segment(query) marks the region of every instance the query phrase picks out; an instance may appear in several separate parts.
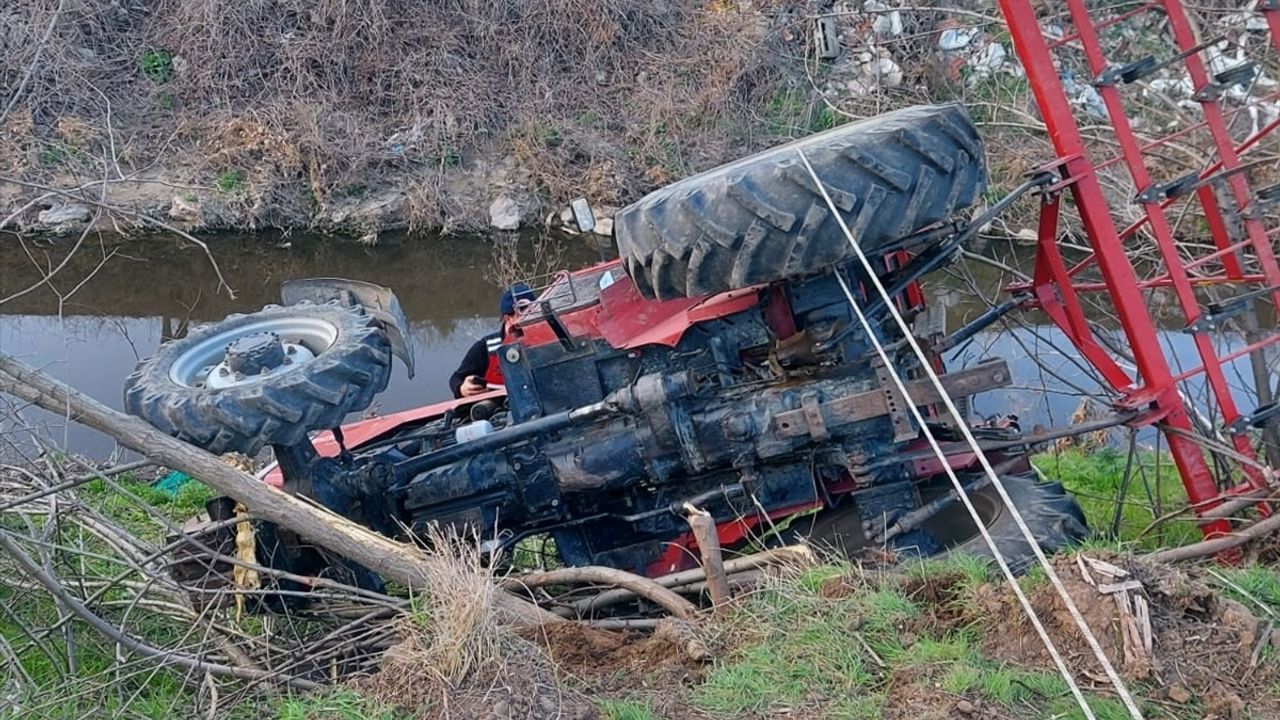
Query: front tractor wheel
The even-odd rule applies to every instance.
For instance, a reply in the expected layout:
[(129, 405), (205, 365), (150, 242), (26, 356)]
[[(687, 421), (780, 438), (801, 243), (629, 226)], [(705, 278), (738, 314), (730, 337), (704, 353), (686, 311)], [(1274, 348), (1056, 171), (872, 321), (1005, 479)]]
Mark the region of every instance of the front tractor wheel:
[(257, 313), (229, 316), (221, 322), (196, 328), (183, 338), (164, 343), (155, 354), (141, 362), (125, 382), (124, 409), (170, 435), (217, 454), (237, 452), (252, 456), (268, 445), (292, 446), (304, 440), (310, 431), (339, 427), (346, 415), (367, 408), (388, 383), (392, 359), (389, 339), (379, 323), (359, 307), (304, 303), (286, 306), (268, 306)]

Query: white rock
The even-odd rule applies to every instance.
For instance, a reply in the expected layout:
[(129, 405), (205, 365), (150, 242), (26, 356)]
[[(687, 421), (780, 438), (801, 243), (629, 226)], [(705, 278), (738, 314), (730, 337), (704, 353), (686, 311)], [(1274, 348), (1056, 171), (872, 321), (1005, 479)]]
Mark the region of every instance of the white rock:
[(901, 67), (890, 58), (882, 57), (873, 62), (868, 66), (869, 72), (876, 84), (883, 88), (896, 88), (902, 85), (904, 75)]
[(593, 232), (598, 235), (603, 236), (610, 237), (613, 235), (614, 223), (613, 219), (608, 217), (597, 219)]
[(1165, 95), (1173, 99), (1188, 97), (1194, 92), (1194, 86), (1189, 76), (1184, 73), (1181, 78), (1165, 77), (1154, 78), (1147, 83), (1147, 88), (1152, 92)]
[(490, 226), (498, 230), (518, 230), (523, 215), (521, 205), (513, 198), (505, 194), (500, 196), (492, 202), (489, 208)]
[(903, 32), (903, 25), (901, 15), (898, 10), (890, 10), (889, 6), (879, 0), (865, 0), (862, 10), (867, 13), (875, 13), (875, 18), (872, 24), (872, 30), (879, 37), (891, 37), (899, 35)]
[(196, 222), (200, 220), (201, 216), (201, 209), (198, 201), (194, 200), (188, 200), (181, 196), (174, 196), (167, 214), (172, 219), (187, 222)]
[(81, 224), (88, 222), (92, 213), (88, 206), (77, 203), (65, 203), (63, 204), (55, 205), (39, 212), (38, 220), (42, 225), (53, 227)]

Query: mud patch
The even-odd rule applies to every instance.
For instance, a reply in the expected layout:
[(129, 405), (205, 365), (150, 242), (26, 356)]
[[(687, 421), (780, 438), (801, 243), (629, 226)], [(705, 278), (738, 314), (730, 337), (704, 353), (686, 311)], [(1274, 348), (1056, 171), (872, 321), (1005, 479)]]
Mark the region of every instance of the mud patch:
[[(1274, 664), (1259, 661), (1260, 643), (1271, 642), (1270, 634), (1248, 608), (1220, 593), (1188, 571), (1134, 557), (1089, 553), (1090, 557), (1108, 562), (1129, 572), (1124, 580), (1136, 580), (1150, 610), (1151, 654), (1140, 657), (1125, 653), (1122, 610), (1114, 594), (1100, 593), (1101, 577), (1089, 584), (1074, 557), (1061, 556), (1052, 560), (1058, 575), (1113, 665), (1130, 681), (1144, 681), (1158, 687), (1166, 700), (1175, 704), (1203, 702), (1207, 718), (1241, 718), (1244, 706), (1257, 717), (1280, 717), (1280, 701), (1265, 691), (1277, 681)], [(1003, 584), (987, 583), (970, 589), (963, 603), (956, 602), (959, 593), (936, 587), (935, 578), (926, 580), (913, 598), (925, 608), (925, 616), (943, 630), (981, 623), (983, 653), (999, 661), (1052, 670), (1051, 659), (1013, 594)], [(1030, 602), (1069, 665), (1101, 688), (1108, 684), (1105, 673), (1074, 622), (1062, 598), (1047, 581), (1029, 591)]]
[(583, 678), (600, 678), (623, 673), (676, 676), (692, 681), (700, 680), (712, 656), (692, 626), (674, 621), (662, 621), (651, 635), (630, 631), (610, 631), (575, 623), (566, 623), (533, 629), (521, 635), (544, 650), (551, 662), (564, 671)]
[(900, 583), (899, 590), (908, 599), (930, 609), (925, 618), (925, 625), (935, 625), (945, 628), (953, 628), (968, 623), (968, 614), (961, 604), (964, 594), (963, 590), (965, 578), (962, 574), (943, 572), (936, 574), (924, 575), (907, 578)]
[(610, 631), (575, 623), (568, 623), (533, 629), (521, 634), (542, 650), (560, 672), (574, 678), (569, 682), (593, 697), (643, 697), (658, 717), (687, 718), (704, 716), (689, 704), (688, 689), (701, 681), (709, 669), (712, 655), (697, 628), (687, 623), (664, 619), (651, 634), (628, 631)]
[(887, 690), (885, 705), (881, 716), (882, 720), (1020, 720), (995, 703), (979, 701), (953, 694), (941, 689), (927, 675), (908, 672), (897, 672)]

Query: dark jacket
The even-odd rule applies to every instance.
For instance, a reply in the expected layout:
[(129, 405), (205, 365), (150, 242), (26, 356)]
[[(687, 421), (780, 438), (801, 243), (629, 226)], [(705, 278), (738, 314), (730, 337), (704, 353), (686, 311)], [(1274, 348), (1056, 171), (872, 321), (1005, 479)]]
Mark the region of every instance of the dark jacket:
[(460, 389), (466, 378), (474, 375), (485, 379), (489, 366), (491, 348), (496, 348), (501, 342), (501, 332), (495, 332), (476, 341), (467, 351), (455, 372), (450, 376), (449, 387), (455, 399), (462, 397)]

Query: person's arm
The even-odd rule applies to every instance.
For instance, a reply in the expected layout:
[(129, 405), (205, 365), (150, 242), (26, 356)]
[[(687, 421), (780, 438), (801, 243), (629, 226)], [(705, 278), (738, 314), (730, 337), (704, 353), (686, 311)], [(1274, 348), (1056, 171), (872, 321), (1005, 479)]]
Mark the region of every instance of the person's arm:
[(484, 376), (488, 366), (488, 353), (485, 340), (481, 339), (473, 344), (468, 350), (457, 369), (451, 376), (449, 380), (449, 387), (454, 397), (461, 398), (461, 387), (468, 376)]

